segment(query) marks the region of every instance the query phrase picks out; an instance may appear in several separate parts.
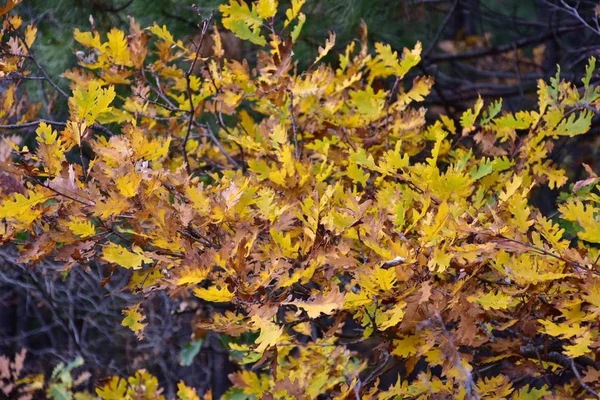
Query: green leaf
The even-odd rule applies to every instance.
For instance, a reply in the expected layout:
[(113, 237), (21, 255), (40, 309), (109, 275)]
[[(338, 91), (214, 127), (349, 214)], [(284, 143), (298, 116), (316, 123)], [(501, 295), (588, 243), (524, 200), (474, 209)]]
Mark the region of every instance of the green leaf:
[(259, 15), (255, 7), (251, 11), (246, 3), (235, 0), (231, 0), (228, 5), (223, 5), (219, 6), (219, 9), (223, 15), (223, 25), (241, 39), (250, 41), (255, 44), (262, 46), (266, 45), (266, 39), (261, 35), (260, 30), (263, 20)]
[(594, 113), (590, 111), (586, 110), (577, 115), (573, 114), (571, 115), (560, 124), (556, 129), (558, 134), (571, 137), (585, 133), (590, 129), (592, 120)]
[(186, 344), (180, 353), (180, 366), (190, 366), (194, 359), (201, 349), (203, 343), (203, 339), (198, 339)]
[(481, 124), (482, 125), (486, 125), (501, 111), (502, 107), (502, 99), (498, 99), (490, 104), (487, 110), (483, 111), (482, 115)]
[(57, 400), (72, 400), (72, 393), (65, 384), (52, 383), (47, 390), (47, 394), (50, 399)]
[(463, 134), (467, 134), (475, 129), (474, 126), (476, 120), (483, 106), (483, 100), (479, 96), (473, 108), (465, 111), (460, 118), (460, 122), (463, 128)]
[(589, 88), (590, 83), (593, 73), (595, 69), (596, 58), (592, 56), (589, 60), (588, 64), (586, 67), (586, 74), (584, 78), (582, 78), (582, 81), (586, 90), (586, 92)]
[(484, 159), (481, 165), (479, 165), (476, 169), (471, 172), (471, 176), (473, 179), (477, 180), (483, 177), (492, 173), (494, 168), (493, 169), (494, 165), (489, 159)]

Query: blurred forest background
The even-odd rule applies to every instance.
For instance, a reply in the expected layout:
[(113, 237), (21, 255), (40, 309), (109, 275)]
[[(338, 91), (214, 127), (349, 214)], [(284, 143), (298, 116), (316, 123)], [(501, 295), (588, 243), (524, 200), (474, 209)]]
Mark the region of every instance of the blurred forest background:
[[(340, 50), (357, 37), (361, 19), (368, 25), (370, 42), (386, 42), (400, 52), (404, 46), (412, 48), (417, 41), (423, 42), (423, 60), (417, 69), (419, 74), (433, 76), (436, 82), (432, 93), (424, 102), (432, 119), (441, 112), (455, 119), (481, 95), (487, 103), (502, 96), (505, 109), (514, 110), (534, 107), (538, 79), (548, 80), (556, 75), (558, 65), (564, 79), (579, 83), (588, 59), (600, 51), (599, 1), (540, 0), (308, 0), (303, 8), (308, 18), (294, 55), (300, 70), (309, 66), (331, 30), (337, 33), (336, 48)], [(121, 310), (140, 296), (121, 291), (128, 279), (127, 273), (116, 271), (110, 283), (101, 288), (98, 284), (107, 273), (100, 268), (91, 272), (75, 267), (64, 280), (57, 271), (61, 265), (43, 264), (31, 269), (18, 263), (10, 250), (4, 249), (0, 256), (0, 354), (15, 354), (22, 348), (29, 349), (30, 368), (40, 370), (82, 356), (94, 380), (115, 374), (126, 375), (145, 367), (160, 378), (169, 395), (174, 394), (177, 381), (181, 379), (201, 390), (211, 388), (217, 396), (227, 388), (230, 369), (224, 337), (209, 334), (199, 341), (189, 342), (195, 321), (202, 313), (203, 304), (177, 303), (163, 293), (153, 295), (147, 304), (148, 326), (144, 340), (139, 342), (127, 328), (121, 327)], [(215, 10), (215, 21), (219, 26), (218, 0), (26, 0), (15, 9), (27, 23), (38, 24), (39, 32), (34, 49), (38, 60), (52, 78), (57, 76), (77, 63), (73, 33), (74, 28), (90, 30), (90, 14), (97, 30), (105, 34), (113, 25), (127, 31), (130, 15), (144, 27), (155, 22), (166, 25), (173, 34), (188, 43), (198, 34), (200, 22), (192, 8), (192, 2), (207, 15)], [(593, 133), (577, 139), (566, 139), (553, 152), (554, 161), (570, 172), (572, 181), (586, 176), (580, 164), (587, 163), (597, 172), (600, 144), (599, 125), (594, 123)], [(229, 57), (254, 61), (252, 49), (224, 32), (223, 42)], [(535, 195), (541, 209), (550, 214), (558, 192), (546, 191)], [(38, 93), (30, 96), (43, 96), (44, 87), (40, 80)], [(67, 79), (57, 78), (58, 84), (67, 89)], [(335, 53), (328, 61), (336, 63)], [(404, 79), (408, 85), (414, 76)]]

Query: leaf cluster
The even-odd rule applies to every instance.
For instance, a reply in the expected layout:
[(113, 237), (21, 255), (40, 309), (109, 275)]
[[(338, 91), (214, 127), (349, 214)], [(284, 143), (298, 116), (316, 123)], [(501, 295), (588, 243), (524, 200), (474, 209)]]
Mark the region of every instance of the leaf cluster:
[[(566, 189), (569, 177), (550, 157), (556, 140), (585, 134), (590, 128), (600, 94), (590, 83), (596, 62), (592, 58), (581, 90), (557, 76), (549, 83), (539, 80), (537, 109), (503, 112), (500, 99), (486, 106), (481, 98), (456, 121), (444, 115), (429, 124), (419, 103), (430, 93), (434, 81), (428, 76), (416, 78), (406, 91), (401, 80), (421, 61), (421, 44), (399, 53), (381, 42), (369, 49), (367, 26), (363, 26), (360, 40), (349, 43), (340, 54), (337, 69), (322, 61), (334, 48), (336, 36), (331, 33), (306, 71), (298, 73), (293, 51), (305, 21), (301, 0), (294, 0), (281, 14), (277, 0), (232, 1), (220, 7), (225, 28), (258, 47), (256, 64), (224, 59), (219, 34), (210, 16), (198, 14), (202, 33), (191, 47), (176, 39), (165, 26), (140, 27), (132, 17), (128, 33), (113, 28), (105, 37), (94, 30), (73, 32), (86, 56), (62, 75), (72, 83), (68, 95), (46, 76), (70, 109), (67, 121), (40, 120), (41, 104), (30, 103), (15, 82), (0, 95), (5, 129), (36, 126), (35, 148), (21, 147), (19, 136), (7, 136), (1, 145), (2, 172), (9, 177), (0, 197), (0, 243), (19, 245), (21, 264), (52, 258), (64, 262), (65, 274), (74, 264), (98, 263), (131, 271), (129, 289), (151, 297), (154, 291), (166, 291), (175, 298), (197, 297), (208, 306), (194, 325), (196, 341), (207, 331), (222, 333), (240, 370), (229, 376), (233, 386), (224, 398), (377, 398), (565, 398), (597, 393), (600, 297), (598, 176), (589, 168), (589, 179), (575, 183), (563, 197), (555, 219), (545, 215), (529, 201), (537, 188)], [(8, 12), (2, 30), (2, 77), (28, 78), (31, 66), (43, 74), (31, 51), (37, 29)], [(116, 377), (96, 392), (103, 398), (160, 398), (156, 379), (141, 371), (126, 380)], [(142, 302), (125, 309), (123, 322), (142, 340), (146, 324)], [(213, 55), (204, 58), (199, 49), (207, 36), (212, 34)], [(576, 238), (565, 235), (561, 220), (576, 226)], [(392, 370), (396, 384), (381, 385), (381, 376)]]

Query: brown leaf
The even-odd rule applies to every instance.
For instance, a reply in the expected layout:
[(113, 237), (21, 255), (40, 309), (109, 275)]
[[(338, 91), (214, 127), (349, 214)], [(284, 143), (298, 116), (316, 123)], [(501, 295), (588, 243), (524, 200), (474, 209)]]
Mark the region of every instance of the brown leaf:
[(586, 371), (585, 372), (585, 376), (580, 380), (584, 383), (590, 383), (599, 382), (600, 380), (600, 370), (593, 369), (592, 367), (588, 367)]
[(429, 301), (430, 298), (432, 293), (432, 285), (430, 281), (426, 281), (424, 282), (423, 282), (419, 291), (420, 295), (420, 297), (417, 304), (421, 304)]

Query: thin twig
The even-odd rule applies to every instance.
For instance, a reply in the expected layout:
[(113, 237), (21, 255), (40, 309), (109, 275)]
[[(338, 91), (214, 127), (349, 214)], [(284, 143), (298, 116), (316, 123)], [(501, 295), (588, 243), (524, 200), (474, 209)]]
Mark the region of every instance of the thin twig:
[(298, 161), (299, 158), (298, 137), (297, 126), (296, 121), (294, 115), (294, 105), (293, 100), (294, 102), (293, 92), (291, 91), (289, 92), (290, 96), (290, 103), (289, 108), (290, 118), (292, 125), (293, 135), (293, 139), (295, 150), (295, 156)]
[(583, 381), (581, 376), (577, 368), (573, 359), (571, 359), (570, 362), (571, 368), (576, 378), (581, 386), (590, 394), (594, 396), (599, 399), (600, 399), (600, 395), (593, 389)]
[[(555, 32), (547, 31), (534, 36), (520, 39), (508, 44), (487, 48), (479, 49), (462, 53), (454, 54), (441, 54), (432, 56), (427, 59), (430, 62), (437, 62), (462, 60), (504, 53), (514, 51), (515, 47), (520, 48), (542, 42), (552, 37), (555, 33)], [(556, 30), (557, 34), (561, 34), (583, 28), (580, 24), (568, 26)]]
[(184, 139), (181, 145), (182, 149), (182, 153), (186, 170), (189, 176), (192, 173), (186, 149), (186, 146), (190, 136), (193, 123), (194, 123), (195, 107), (193, 101), (193, 96), (191, 86), (191, 76), (199, 57), (201, 48), (207, 31), (213, 17), (212, 13), (207, 19), (203, 19), (201, 34), (198, 44), (194, 44), (195, 48), (195, 56), (189, 68), (185, 74), (186, 84), (186, 91), (190, 108), (187, 129)]
[(460, 371), (464, 378), (464, 382), (467, 399), (481, 399), (470, 371), (465, 368), (462, 362), (462, 358), (456, 346), (452, 337), (446, 328), (445, 324), (438, 310), (434, 308), (434, 313), (436, 321), (439, 325), (445, 338), (448, 343), (448, 347), (451, 353), (451, 357), (458, 371)]
[(201, 125), (205, 130), (206, 131), (213, 142), (219, 149), (227, 159), (229, 162), (233, 164), (236, 168), (241, 169), (243, 168), (231, 157), (231, 156), (223, 146), (218, 139), (208, 124), (204, 125)]
[(423, 54), (423, 58), (427, 58), (438, 42), (452, 15), (453, 15), (458, 3), (458, 0), (454, 0), (454, 1), (438, 30), (435, 35), (429, 46)]
[(48, 75), (44, 69), (39, 63), (28, 45), (25, 40), (19, 32), (14, 27), (9, 20), (6, 20), (8, 24), (13, 30), (22, 43), (29, 55), (29, 57), (39, 70), (47, 81), (64, 97), (68, 99), (69, 97), (66, 92), (63, 91)]
[[(38, 120), (23, 123), (9, 124), (0, 125), (0, 130), (18, 130), (36, 127), (41, 123), (45, 123), (49, 125), (60, 127), (66, 127), (68, 123), (58, 121), (54, 121), (45, 119), (36, 119)], [(88, 127), (90, 128), (105, 133), (110, 136), (114, 136), (115, 135), (111, 130), (100, 124), (94, 124)]]

